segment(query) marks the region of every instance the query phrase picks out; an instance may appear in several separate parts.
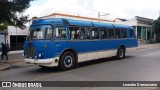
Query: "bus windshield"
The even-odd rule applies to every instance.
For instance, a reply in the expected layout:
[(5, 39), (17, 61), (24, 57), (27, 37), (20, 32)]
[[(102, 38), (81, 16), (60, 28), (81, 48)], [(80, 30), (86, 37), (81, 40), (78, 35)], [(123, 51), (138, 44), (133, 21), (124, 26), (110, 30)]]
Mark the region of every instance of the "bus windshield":
[(53, 30), (51, 26), (49, 25), (42, 25), (38, 26), (30, 27), (30, 32), (28, 36), (29, 41), (30, 40), (34, 40), (47, 39), (52, 39), (53, 37)]

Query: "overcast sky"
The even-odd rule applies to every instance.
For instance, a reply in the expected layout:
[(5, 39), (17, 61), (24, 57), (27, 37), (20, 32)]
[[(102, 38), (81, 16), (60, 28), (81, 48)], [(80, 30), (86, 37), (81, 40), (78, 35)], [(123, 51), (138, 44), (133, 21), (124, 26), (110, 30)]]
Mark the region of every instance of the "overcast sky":
[(31, 6), (25, 12), (26, 15), (29, 15), (30, 18), (37, 16), (38, 17), (48, 15), (54, 13), (63, 13), (77, 15), (91, 17), (98, 18), (98, 12), (101, 12), (101, 14), (106, 13), (110, 15), (106, 16), (102, 16), (101, 18), (108, 19), (121, 18), (130, 19), (134, 17), (135, 16), (140, 16), (153, 19), (157, 19), (159, 15), (160, 9), (160, 0), (36, 0), (32, 2), (31, 1)]

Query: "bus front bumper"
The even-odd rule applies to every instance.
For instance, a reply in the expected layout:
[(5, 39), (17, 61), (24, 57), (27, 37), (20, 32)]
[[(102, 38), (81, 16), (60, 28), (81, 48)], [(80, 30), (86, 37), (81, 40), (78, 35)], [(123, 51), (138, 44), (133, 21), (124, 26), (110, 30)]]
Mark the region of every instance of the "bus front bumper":
[(27, 59), (26, 57), (25, 62), (31, 64), (35, 64), (48, 67), (58, 66), (58, 64), (59, 58), (57, 57), (53, 58), (45, 59)]

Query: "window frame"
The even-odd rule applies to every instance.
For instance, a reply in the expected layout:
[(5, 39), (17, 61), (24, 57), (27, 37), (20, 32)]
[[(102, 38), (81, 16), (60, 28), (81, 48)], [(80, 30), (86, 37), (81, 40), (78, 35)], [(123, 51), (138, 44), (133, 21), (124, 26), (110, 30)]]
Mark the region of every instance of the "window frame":
[[(121, 28), (121, 39), (126, 39), (127, 37), (127, 30), (125, 28)], [(125, 34), (125, 37), (123, 37), (122, 32), (123, 30)]]
[[(100, 34), (99, 27), (92, 27), (90, 31), (91, 38), (92, 40), (96, 40), (100, 39)], [(94, 29), (97, 29), (98, 33), (98, 38), (93, 38), (93, 33), (92, 32), (97, 30)], [(94, 33), (94, 35), (95, 35), (95, 34)]]
[[(108, 39), (115, 39), (115, 28), (107, 28), (108, 35)], [(113, 36), (111, 38), (110, 35), (112, 33)], [(111, 30), (113, 32), (110, 33)]]
[[(54, 39), (57, 40), (67, 40), (68, 36), (67, 32), (67, 28), (65, 27), (57, 27), (55, 28), (54, 29)], [(66, 33), (66, 38), (59, 38), (59, 35), (57, 39), (56, 33), (57, 35), (57, 28), (58, 30), (61, 29), (65, 29)]]
[[(108, 28), (104, 27), (100, 27), (102, 28), (99, 28), (99, 38), (102, 40), (109, 39), (109, 35)], [(102, 30), (105, 31), (104, 34), (104, 38), (101, 37), (102, 33), (101, 34)]]
[[(81, 38), (80, 39), (81, 35), (80, 37), (81, 33), (81, 27), (77, 25), (69, 25), (68, 27), (69, 35), (69, 39), (72, 40), (80, 40)], [(75, 27), (79, 28), (79, 37), (80, 38), (72, 39), (72, 34), (70, 33), (72, 33), (70, 29), (72, 27), (73, 28), (77, 28)], [(73, 30), (77, 32), (78, 30)]]
[[(91, 29), (92, 27), (89, 27), (89, 26), (81, 26), (81, 28), (80, 28), (80, 38), (81, 40), (91, 40)], [(84, 37), (87, 37), (85, 36), (86, 35), (86, 31), (85, 30), (82, 30), (83, 28), (88, 28), (88, 32), (87, 33), (89, 32), (89, 36), (88, 36), (89, 38), (84, 38)], [(84, 36), (82, 36), (82, 33), (84, 31), (85, 33), (83, 33)], [(83, 37), (83, 38), (82, 37)]]
[(115, 39), (121, 39), (122, 37), (121, 32), (121, 28), (115, 28)]
[[(31, 29), (32, 28), (32, 30), (29, 30), (29, 32), (27, 36), (27, 40), (52, 40), (54, 37), (53, 37), (54, 29), (53, 26), (50, 24), (35, 25), (35, 26), (30, 26), (30, 28), (29, 29)], [(34, 36), (36, 30), (35, 29), (37, 29), (38, 27), (43, 27), (43, 28), (47, 26), (50, 26), (50, 29), (52, 31), (52, 38), (48, 39), (46, 38), (48, 34), (48, 30), (47, 30), (47, 33), (46, 33), (46, 30), (43, 30), (43, 39), (33, 39), (33, 36)], [(42, 28), (39, 28), (42, 29)], [(37, 35), (37, 33), (36, 34)], [(49, 29), (49, 28), (48, 29)], [(32, 36), (31, 36), (32, 35)]]
[[(130, 38), (135, 38), (135, 33), (134, 29), (129, 29), (129, 32)], [(132, 35), (131, 33), (132, 30)]]

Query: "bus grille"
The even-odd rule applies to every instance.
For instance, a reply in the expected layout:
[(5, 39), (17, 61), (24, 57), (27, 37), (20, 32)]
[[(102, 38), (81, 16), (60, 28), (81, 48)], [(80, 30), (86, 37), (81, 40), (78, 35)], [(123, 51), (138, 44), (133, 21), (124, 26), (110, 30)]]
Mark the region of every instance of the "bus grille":
[(26, 58), (32, 58), (33, 59), (35, 55), (36, 51), (37, 50), (33, 47), (29, 47), (25, 49), (25, 52)]

